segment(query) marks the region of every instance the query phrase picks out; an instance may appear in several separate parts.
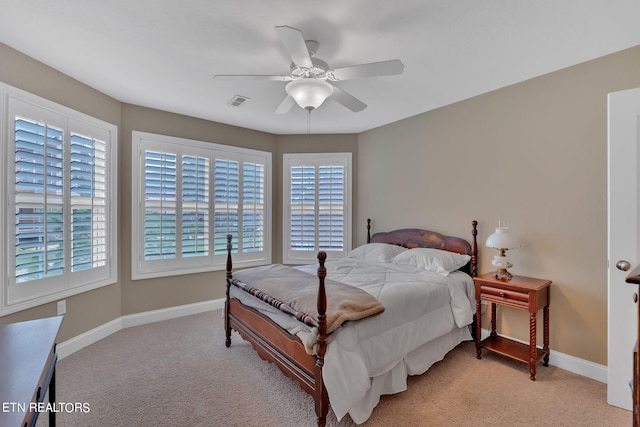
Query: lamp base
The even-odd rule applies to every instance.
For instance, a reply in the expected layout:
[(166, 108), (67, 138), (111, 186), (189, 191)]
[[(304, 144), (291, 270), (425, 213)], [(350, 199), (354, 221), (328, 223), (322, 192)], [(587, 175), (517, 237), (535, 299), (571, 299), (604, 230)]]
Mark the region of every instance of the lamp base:
[(512, 278), (512, 274), (510, 273), (505, 269), (499, 269), (495, 271), (494, 277), (500, 280), (509, 280)]
[(513, 277), (506, 269), (513, 267), (513, 265), (508, 257), (504, 255), (505, 249), (500, 249), (501, 253), (500, 255), (496, 255), (492, 261), (492, 265), (497, 268), (496, 273), (495, 271), (494, 277), (501, 280), (509, 280)]

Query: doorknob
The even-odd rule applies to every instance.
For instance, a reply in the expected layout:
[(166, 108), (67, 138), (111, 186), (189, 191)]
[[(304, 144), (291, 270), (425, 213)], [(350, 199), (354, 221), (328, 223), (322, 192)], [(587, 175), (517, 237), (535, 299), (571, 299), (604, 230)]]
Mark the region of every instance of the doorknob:
[(630, 263), (628, 261), (624, 260), (619, 260), (616, 264), (616, 268), (622, 271), (628, 271), (630, 267)]

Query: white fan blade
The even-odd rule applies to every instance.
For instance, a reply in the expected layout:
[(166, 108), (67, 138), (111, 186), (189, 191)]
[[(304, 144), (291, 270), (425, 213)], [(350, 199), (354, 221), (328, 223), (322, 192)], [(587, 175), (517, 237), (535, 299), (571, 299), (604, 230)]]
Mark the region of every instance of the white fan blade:
[(282, 43), (289, 54), (294, 64), (303, 68), (310, 68), (313, 66), (310, 55), (303, 36), (300, 30), (286, 26), (276, 26), (275, 29)]
[(292, 107), (295, 103), (295, 101), (291, 96), (287, 95), (275, 110), (275, 114), (286, 114)]
[(213, 78), (219, 80), (258, 80), (281, 81), (289, 81), (291, 80), (290, 76), (280, 75), (214, 75)]
[(338, 102), (344, 106), (352, 111), (357, 112), (364, 110), (368, 106), (358, 99), (351, 95), (346, 92), (340, 88), (334, 85), (332, 94), (330, 98)]
[(404, 69), (404, 65), (401, 61), (396, 59), (397, 60), (391, 60), (365, 64), (350, 66), (334, 69), (329, 73), (337, 80), (346, 80), (358, 78), (401, 74)]

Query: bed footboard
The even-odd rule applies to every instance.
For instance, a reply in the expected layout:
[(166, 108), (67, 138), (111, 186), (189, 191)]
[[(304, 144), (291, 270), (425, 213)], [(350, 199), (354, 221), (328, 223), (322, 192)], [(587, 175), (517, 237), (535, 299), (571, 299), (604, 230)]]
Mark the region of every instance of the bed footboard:
[(301, 388), (313, 396), (318, 426), (325, 426), (329, 405), (328, 395), (324, 385), (322, 372), (327, 343), (326, 308), (326, 296), (325, 287), (326, 269), (324, 265), (327, 253), (319, 252), (317, 315), (316, 320), (303, 313), (298, 313), (287, 305), (267, 295), (256, 295), (249, 286), (238, 287), (255, 296), (306, 324), (311, 324), (319, 329), (315, 356), (308, 355), (299, 337), (290, 334), (270, 319), (253, 308), (244, 305), (237, 299), (231, 298), (230, 287), (235, 286), (232, 274), (231, 240), (232, 236), (228, 234), (227, 238), (226, 293), (224, 326), (226, 335), (225, 346), (231, 346), (231, 330), (237, 331), (241, 337), (250, 343), (262, 359), (272, 362), (287, 376), (300, 384)]

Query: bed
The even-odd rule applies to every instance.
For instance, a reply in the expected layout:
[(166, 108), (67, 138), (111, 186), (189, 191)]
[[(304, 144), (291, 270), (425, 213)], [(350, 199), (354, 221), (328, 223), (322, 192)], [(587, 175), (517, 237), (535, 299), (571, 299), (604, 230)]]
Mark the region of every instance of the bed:
[[(277, 365), (283, 373), (294, 380), (314, 398), (318, 426), (325, 426), (330, 403), (339, 421), (347, 412), (356, 423), (362, 423), (368, 418), (382, 395), (396, 393), (406, 389), (406, 376), (421, 374), (462, 341), (471, 339), (475, 302), (472, 276), (477, 275), (477, 221), (472, 221), (471, 241), (422, 229), (403, 229), (371, 234), (371, 221), (367, 219), (367, 244), (355, 249), (344, 259), (327, 261), (325, 252), (318, 253), (318, 265), (295, 267), (267, 266), (233, 272), (231, 235), (228, 240), (226, 301), (224, 311), (227, 348), (231, 345), (231, 330), (237, 331), (241, 337), (252, 344), (259, 356)], [(362, 288), (382, 304), (383, 310), (373, 311), (360, 320), (348, 320), (336, 328), (332, 292), (342, 283)], [(285, 276), (313, 278), (315, 306), (311, 309), (300, 310), (300, 305), (278, 296), (273, 289), (255, 285), (273, 269), (276, 278)], [(433, 254), (437, 254), (438, 263), (425, 266), (424, 262), (433, 263)], [(441, 256), (448, 264), (444, 270), (440, 262)], [(409, 302), (403, 300), (398, 295), (409, 295)], [(428, 253), (428, 261), (424, 261), (423, 254)], [(419, 298), (411, 292), (421, 292)]]

